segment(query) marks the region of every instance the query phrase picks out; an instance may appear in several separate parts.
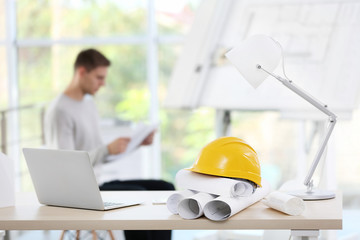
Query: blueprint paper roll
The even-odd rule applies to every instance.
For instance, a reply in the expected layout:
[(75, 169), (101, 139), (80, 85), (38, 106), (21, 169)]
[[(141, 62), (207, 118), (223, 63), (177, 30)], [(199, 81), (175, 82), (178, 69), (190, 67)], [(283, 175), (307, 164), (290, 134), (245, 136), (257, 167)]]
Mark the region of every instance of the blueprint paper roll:
[(274, 191), (269, 194), (262, 202), (266, 205), (272, 208), (287, 214), (295, 216), (300, 215), (305, 211), (305, 204), (304, 202), (301, 198), (277, 191)]
[(174, 214), (178, 214), (178, 205), (180, 201), (187, 197), (190, 197), (196, 194), (198, 192), (190, 190), (189, 190), (185, 190), (173, 194), (169, 196), (169, 197), (167, 200), (167, 207), (170, 212)]
[(262, 179), (262, 188), (257, 188), (255, 192), (251, 196), (243, 197), (235, 197), (237, 198), (231, 197), (221, 196), (207, 203), (204, 208), (204, 213), (207, 218), (214, 221), (222, 221), (227, 219), (237, 213), (257, 202), (264, 198), (270, 191), (270, 187), (269, 183)]
[(183, 169), (176, 174), (176, 184), (179, 188), (195, 190), (201, 192), (211, 193), (216, 195), (237, 197), (240, 196), (250, 196), (254, 191), (254, 186), (246, 180), (239, 180), (203, 174), (193, 172), (189, 170)]
[(194, 219), (199, 217), (203, 215), (203, 211), (204, 207), (209, 201), (213, 200), (216, 196), (211, 194), (205, 193), (200, 192), (190, 197), (182, 199), (178, 205), (178, 212), (181, 217), (185, 219)]
[(254, 185), (246, 181), (239, 180), (235, 180), (239, 182), (237, 183), (235, 183), (231, 189), (231, 196), (234, 197), (240, 197), (249, 196), (254, 193), (255, 189)]

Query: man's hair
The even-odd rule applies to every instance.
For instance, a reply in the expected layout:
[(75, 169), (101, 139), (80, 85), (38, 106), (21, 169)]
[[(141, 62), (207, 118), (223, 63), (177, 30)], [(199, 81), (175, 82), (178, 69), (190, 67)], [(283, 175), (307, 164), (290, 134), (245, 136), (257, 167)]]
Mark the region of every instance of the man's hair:
[(74, 68), (75, 70), (79, 67), (85, 67), (85, 68), (88, 72), (98, 67), (103, 67), (103, 66), (107, 67), (111, 65), (111, 63), (103, 54), (98, 51), (94, 49), (88, 49), (81, 51), (77, 56), (74, 64)]

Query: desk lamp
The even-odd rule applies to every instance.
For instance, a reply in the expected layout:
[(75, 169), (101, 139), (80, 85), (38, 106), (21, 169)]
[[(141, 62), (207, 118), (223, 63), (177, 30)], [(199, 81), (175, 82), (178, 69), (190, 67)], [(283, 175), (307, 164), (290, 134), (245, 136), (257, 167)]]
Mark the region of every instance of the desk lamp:
[[(305, 179), (304, 184), (308, 190), (302, 191), (293, 191), (289, 193), (305, 200), (313, 200), (330, 199), (335, 197), (335, 193), (328, 191), (324, 191), (313, 188), (313, 182), (312, 178), (315, 170), (320, 160), (334, 127), (336, 123), (336, 115), (329, 110), (326, 105), (323, 104), (301, 89), (293, 83), (293, 81), (287, 78), (284, 69), (284, 63), (281, 45), (273, 39), (264, 35), (254, 35), (254, 36), (242, 42), (225, 54), (225, 55), (247, 81), (255, 88), (256, 88), (270, 75), (279, 81), (291, 90), (328, 116), (329, 124), (324, 137), (317, 152)], [(272, 73), (278, 65), (281, 59), (284, 76), (284, 78)]]

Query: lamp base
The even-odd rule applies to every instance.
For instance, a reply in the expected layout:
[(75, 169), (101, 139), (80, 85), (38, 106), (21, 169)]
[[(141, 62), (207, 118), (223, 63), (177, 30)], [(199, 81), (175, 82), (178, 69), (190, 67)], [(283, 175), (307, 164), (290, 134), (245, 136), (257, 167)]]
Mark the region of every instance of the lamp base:
[(295, 191), (289, 191), (288, 194), (301, 198), (301, 199), (310, 201), (313, 200), (323, 200), (335, 198), (336, 194), (335, 193), (331, 191), (327, 191), (323, 190), (314, 189), (310, 191), (303, 190)]

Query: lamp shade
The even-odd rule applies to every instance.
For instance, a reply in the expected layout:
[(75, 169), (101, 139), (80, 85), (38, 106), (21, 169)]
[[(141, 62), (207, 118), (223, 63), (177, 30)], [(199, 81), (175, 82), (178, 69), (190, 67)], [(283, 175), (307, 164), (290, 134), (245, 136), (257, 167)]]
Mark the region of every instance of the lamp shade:
[(265, 72), (257, 68), (257, 65), (262, 65), (260, 66), (270, 72), (271, 72), (277, 67), (281, 59), (281, 49), (277, 42), (276, 42), (271, 38), (265, 35), (255, 35), (245, 40), (225, 54), (225, 55), (241, 74), (255, 89), (270, 75)]

